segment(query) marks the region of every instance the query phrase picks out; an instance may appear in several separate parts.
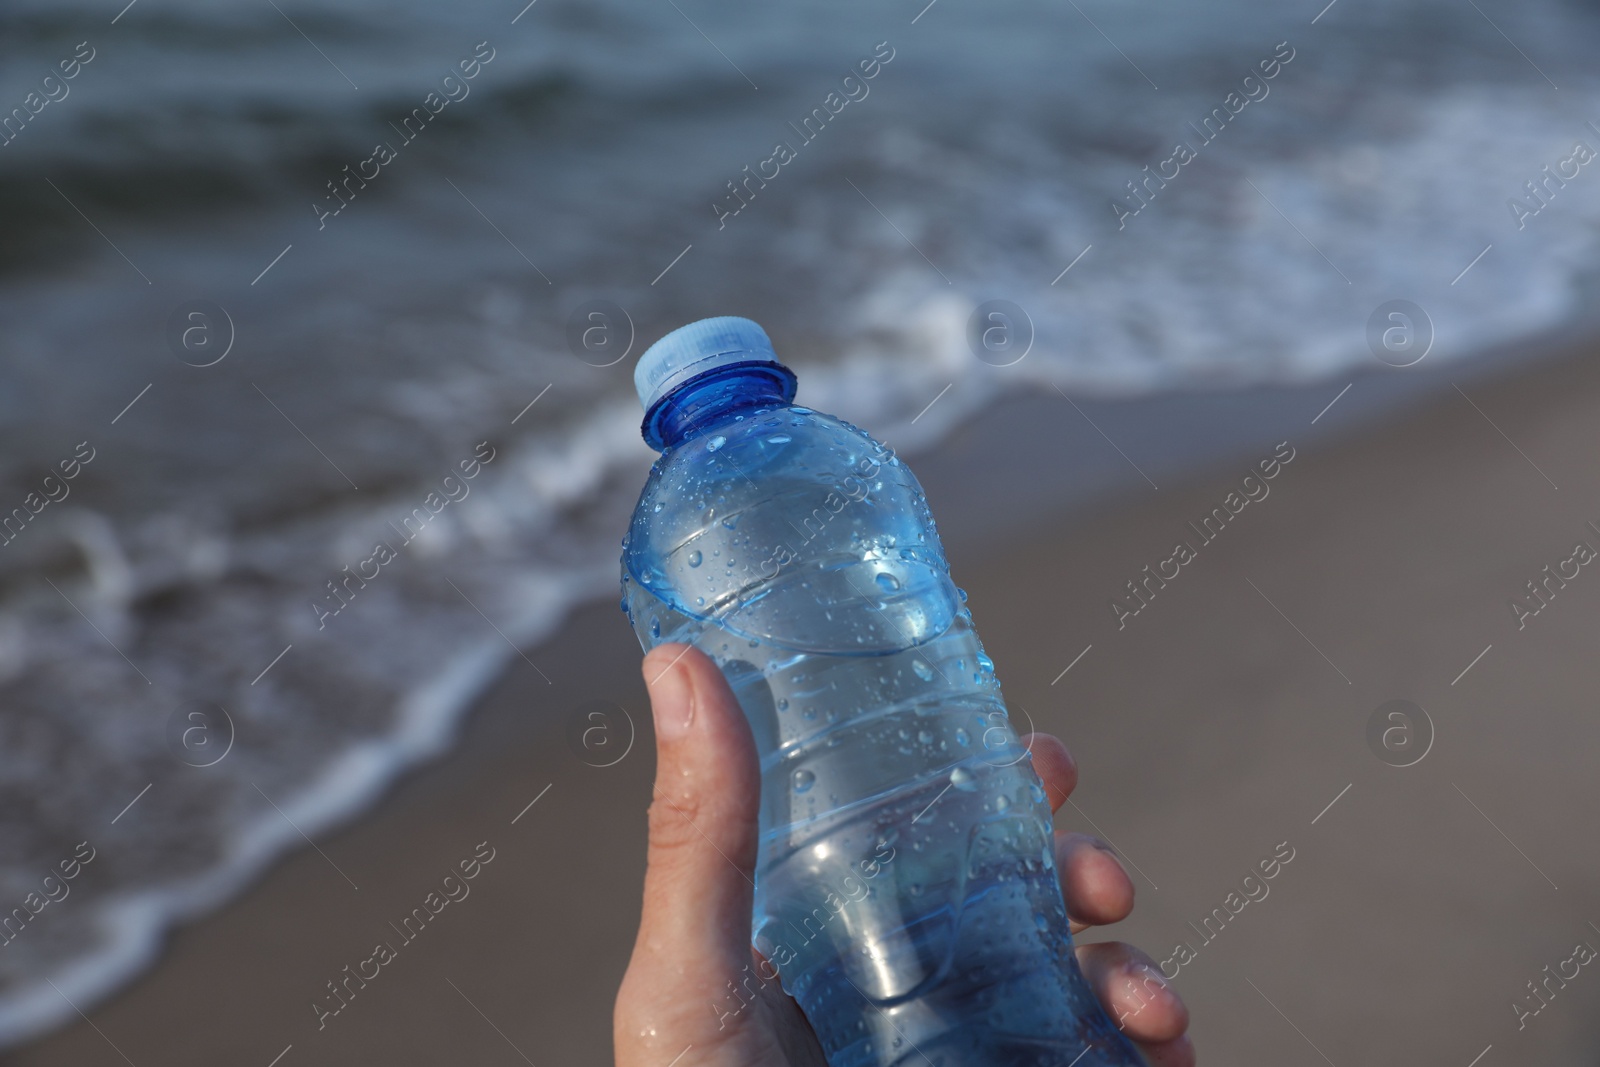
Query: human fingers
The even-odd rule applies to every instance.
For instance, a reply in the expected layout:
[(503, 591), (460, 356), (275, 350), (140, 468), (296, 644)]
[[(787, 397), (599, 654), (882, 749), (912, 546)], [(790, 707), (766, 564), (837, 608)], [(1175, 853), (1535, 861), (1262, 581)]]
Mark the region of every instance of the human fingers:
[(751, 906), (757, 842), (759, 768), (750, 729), (721, 673), (704, 654), (689, 646), (667, 645), (652, 650), (642, 668), (650, 693), (657, 745), (657, 772), (649, 814), (648, 852), (640, 930), (617, 1002), (615, 1021), (618, 1064), (666, 1063), (690, 1045), (716, 1044), (717, 1016), (705, 1006), (751, 968)]
[(1139, 950), (1120, 941), (1080, 946), (1076, 951), (1079, 966), (1110, 1018), (1138, 1045), (1153, 1067), (1194, 1067), (1194, 1049), (1186, 1034), (1189, 1020), (1187, 1008), (1152, 959)]
[(1057, 868), (1074, 935), (1089, 926), (1115, 923), (1127, 917), (1134, 905), (1135, 891), (1132, 880), (1105, 842), (1090, 835), (1074, 832), (1056, 833), (1054, 846)]
[(1065, 744), (1053, 735), (1035, 732), (1019, 738), (1032, 757), (1033, 766), (1046, 790), (1052, 812), (1059, 810), (1077, 784), (1077, 769), (1075, 761)]

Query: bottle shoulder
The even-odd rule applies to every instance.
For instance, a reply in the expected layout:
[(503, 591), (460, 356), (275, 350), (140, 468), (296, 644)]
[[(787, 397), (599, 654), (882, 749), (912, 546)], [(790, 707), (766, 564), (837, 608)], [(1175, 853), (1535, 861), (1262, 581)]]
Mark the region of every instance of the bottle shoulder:
[(779, 406), (736, 415), (665, 451), (653, 465), (640, 497), (640, 514), (649, 514), (653, 523), (669, 508), (702, 511), (718, 506), (725, 515), (731, 507), (781, 495), (795, 488), (860, 491), (858, 483), (867, 477), (887, 482), (882, 488), (893, 492), (910, 490), (920, 498), (922, 492), (913, 475), (890, 448), (857, 427), (833, 416), (802, 407)]
[[(873, 606), (878, 599), (920, 603), (917, 625), (899, 628), (917, 634), (940, 633), (954, 612), (954, 596), (937, 533), (919, 483), (891, 449), (840, 419), (803, 409), (775, 408), (720, 425), (664, 454), (652, 471), (634, 515), (624, 550), (624, 571), (644, 589), (692, 616), (708, 618), (759, 637), (787, 633), (786, 644), (817, 648), (847, 614), (867, 613), (852, 639), (861, 651), (878, 651), (901, 640)], [(817, 634), (796, 635), (801, 605), (820, 606), (809, 626)]]
[(654, 466), (663, 471), (710, 462), (713, 455), (722, 452), (721, 462), (736, 456), (742, 459), (764, 461), (781, 458), (794, 459), (797, 453), (826, 452), (849, 463), (860, 456), (875, 455), (883, 463), (893, 456), (893, 451), (859, 428), (839, 418), (804, 407), (785, 405), (735, 413), (665, 451)]

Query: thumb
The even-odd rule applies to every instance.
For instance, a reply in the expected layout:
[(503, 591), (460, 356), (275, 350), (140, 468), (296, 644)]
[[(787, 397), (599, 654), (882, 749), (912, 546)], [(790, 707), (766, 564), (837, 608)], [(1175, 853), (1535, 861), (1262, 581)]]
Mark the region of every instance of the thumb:
[(649, 818), (649, 840), (642, 920), (635, 961), (657, 960), (670, 969), (672, 985), (705, 981), (704, 989), (718, 992), (751, 962), (751, 916), (760, 786), (758, 758), (750, 729), (721, 671), (699, 650), (687, 645), (664, 645), (646, 656), (642, 669), (650, 692), (657, 743), (657, 772)]

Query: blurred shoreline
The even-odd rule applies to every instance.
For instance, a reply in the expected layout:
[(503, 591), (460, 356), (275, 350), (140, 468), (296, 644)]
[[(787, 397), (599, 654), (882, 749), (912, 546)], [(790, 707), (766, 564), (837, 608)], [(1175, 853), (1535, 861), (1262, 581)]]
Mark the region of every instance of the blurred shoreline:
[[(1561, 754), (1585, 742), (1544, 729), (1507, 735), (1502, 708), (1527, 698), (1519, 678), (1538, 677), (1551, 701), (1588, 704), (1594, 674), (1555, 621), (1541, 619), (1542, 641), (1516, 652), (1504, 602), (1595, 509), (1600, 479), (1586, 459), (1600, 443), (1600, 373), (1593, 342), (1544, 343), (1546, 357), (1513, 373), (1503, 358), (1410, 373), (1382, 371), (1307, 387), (1066, 404), (1048, 395), (1010, 396), (926, 451), (909, 449), (1019, 724), (1063, 733), (1084, 767), (1085, 786), (1062, 824), (1101, 826), (1138, 866), (1147, 895), (1127, 934), (1160, 959), (1257, 853), (1288, 837), (1302, 856), (1278, 893), (1296, 896), (1295, 912), (1263, 904), (1181, 975), (1202, 1050), (1236, 1063), (1281, 1062), (1296, 1046), (1263, 1052), (1249, 987), (1235, 980), (1242, 942), (1258, 943), (1257, 959), (1315, 953), (1321, 982), (1360, 989), (1370, 945), (1329, 943), (1347, 923), (1376, 928), (1392, 947), (1455, 937), (1462, 968), (1483, 980), (1419, 993), (1407, 1011), (1428, 1025), (1385, 1019), (1379, 1001), (1319, 1007), (1303, 975), (1291, 1016), (1322, 1034), (1337, 1062), (1380, 1038), (1398, 1056), (1427, 1057), (1455, 1027), (1466, 1045), (1514, 1040), (1501, 1001), (1513, 995), (1527, 933), (1479, 918), (1532, 875), (1450, 788), (1451, 779), (1513, 825), (1565, 889), (1538, 922), (1572, 927), (1600, 880), (1592, 850), (1560, 850), (1553, 842), (1579, 839), (1600, 795)], [(508, 1052), (466, 997), (536, 1062), (605, 1063), (610, 998), (632, 939), (649, 794), (650, 731), (632, 636), (610, 599), (574, 610), (557, 631), (489, 685), (444, 756), (400, 779), (372, 809), (279, 862), (220, 913), (173, 933), (155, 967), (104, 1004), (79, 1004), (135, 1063), (267, 1062), (289, 1045), (300, 1062), (493, 1060)], [(1120, 630), (1107, 604), (1182, 524), (1236, 487), (1244, 458), (1287, 437), (1299, 451), (1292, 470), (1272, 484), (1275, 503), (1221, 537), (1152, 610)], [(419, 939), (389, 978), (319, 1032), (314, 1007), (328, 976), (381, 940), (381, 918), (407, 910), (453, 861), (488, 839), (502, 858), (433, 939)], [(1376, 778), (1360, 732), (1370, 709), (1396, 694), (1423, 700), (1448, 742), (1411, 777)], [(1376, 894), (1441, 891), (1430, 935), (1350, 912), (1379, 900), (1316, 890), (1371, 848), (1402, 848), (1410, 858)], [(100, 1033), (80, 1022), (3, 1057), (13, 1067), (53, 1067), (111, 1055)], [(1503, 787), (1507, 765), (1581, 803), (1539, 828)], [(1529, 1037), (1548, 1062), (1596, 1035), (1576, 996)], [(1393, 605), (1386, 585), (1400, 559), (1429, 558), (1437, 569), (1419, 602)], [(607, 759), (572, 739), (573, 715), (610, 709)], [(1579, 583), (1549, 610), (1593, 613), (1600, 596)], [(1243, 579), (1328, 647), (1326, 664)], [(1250, 845), (1205, 851), (1209, 824)], [(1370, 807), (1382, 789), (1401, 789), (1414, 808)], [(1393, 960), (1398, 979), (1429, 986), (1417, 962)], [(1449, 682), (1488, 641), (1496, 650), (1469, 668), (1472, 687)], [(1366, 1019), (1364, 1033), (1337, 1032), (1352, 1017)], [(1562, 486), (1552, 491), (1519, 449)], [(1592, 715), (1566, 731), (1593, 735)]]

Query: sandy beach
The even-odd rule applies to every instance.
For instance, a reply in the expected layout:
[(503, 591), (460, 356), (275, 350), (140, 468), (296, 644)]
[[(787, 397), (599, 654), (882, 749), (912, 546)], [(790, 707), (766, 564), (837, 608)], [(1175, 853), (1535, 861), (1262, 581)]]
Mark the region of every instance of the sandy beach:
[[(1201, 1063), (1243, 1065), (1433, 1063), (1498, 1067), (1584, 1062), (1600, 1044), (1600, 966), (1572, 966), (1576, 944), (1600, 947), (1600, 851), (1591, 842), (1600, 796), (1593, 770), (1600, 576), (1573, 560), (1579, 541), (1600, 550), (1600, 367), (1586, 345), (1513, 374), (1440, 377), (1422, 402), (1387, 373), (1241, 396), (1192, 394), (1073, 408), (1053, 396), (1009, 400), (915, 461), (1018, 724), (1061, 734), (1079, 759), (1082, 785), (1057, 821), (1106, 836), (1133, 870), (1140, 898), (1133, 918), (1115, 932), (1160, 960), (1190, 1005)], [(404, 779), (372, 813), (296, 853), (225, 910), (174, 934), (158, 966), (73, 1026), (2, 1057), (10, 1067), (473, 1063), (599, 1065), (610, 1062), (610, 1004), (634, 937), (653, 756), (636, 643), (614, 601), (578, 610), (554, 640), (520, 659), (481, 702), (449, 756)], [(383, 941), (399, 944), (397, 959), (318, 1026), (328, 989)], [(461, 862), (477, 858), (475, 877), (409, 940), (401, 923)], [(1369, 743), (1374, 713), (1399, 699), (1412, 746)], [(1196, 469), (1182, 441), (1196, 429), (1229, 445)], [(605, 746), (574, 745), (589, 712), (609, 707)], [(1272, 856), (1281, 861), (1264, 894), (1240, 883)], [(1067, 507), (1056, 478), (1094, 482)]]

